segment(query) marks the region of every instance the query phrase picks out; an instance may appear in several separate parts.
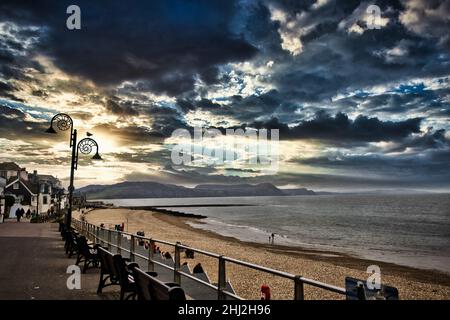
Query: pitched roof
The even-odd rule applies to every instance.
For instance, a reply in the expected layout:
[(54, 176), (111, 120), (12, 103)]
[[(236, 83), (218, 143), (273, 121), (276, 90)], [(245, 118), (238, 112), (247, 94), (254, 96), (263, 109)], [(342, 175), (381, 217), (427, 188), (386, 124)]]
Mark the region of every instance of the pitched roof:
[(0, 163), (0, 170), (17, 171), (21, 170), (20, 166), (13, 162), (2, 162), (4, 163)]
[(11, 177), (8, 181), (5, 187), (5, 189), (10, 187), (13, 184), (17, 182), (19, 182), (33, 195), (37, 194), (39, 190), (39, 186), (37, 184), (33, 184), (20, 178), (16, 177)]
[(37, 194), (39, 191), (39, 185), (37, 184), (32, 183), (28, 181), (26, 181), (22, 179), (20, 179), (21, 183), (30, 191), (35, 194)]

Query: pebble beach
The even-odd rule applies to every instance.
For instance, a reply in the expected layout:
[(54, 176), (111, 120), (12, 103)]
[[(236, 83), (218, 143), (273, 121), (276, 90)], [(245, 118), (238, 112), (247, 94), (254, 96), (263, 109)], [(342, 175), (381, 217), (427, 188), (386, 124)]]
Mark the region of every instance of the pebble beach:
[[(346, 276), (362, 279), (368, 278), (366, 270), (369, 265), (377, 264), (381, 269), (381, 280), (383, 284), (397, 287), (401, 299), (450, 299), (450, 275), (439, 271), (417, 269), (380, 262), (361, 259), (339, 253), (326, 252), (300, 248), (248, 242), (243, 242), (233, 238), (221, 236), (212, 232), (196, 229), (187, 224), (191, 218), (177, 217), (149, 211), (114, 208), (93, 210), (85, 215), (86, 221), (97, 225), (103, 224), (107, 227), (112, 227), (117, 224), (125, 223), (125, 231), (132, 233), (139, 231), (144, 231), (147, 237), (173, 242), (180, 242), (189, 246), (233, 258), (287, 272), (341, 287), (345, 286), (344, 280)], [(293, 282), (233, 264), (227, 262), (227, 277), (238, 295), (247, 299), (260, 299), (260, 288), (262, 284), (267, 284), (271, 289), (272, 299), (293, 299)], [(217, 260), (196, 253), (194, 259), (187, 259), (182, 255), (182, 263), (187, 262), (191, 268), (198, 263), (202, 264), (212, 282), (217, 281)], [(307, 285), (305, 285), (305, 299), (321, 300), (326, 299), (345, 299), (345, 296)], [(168, 251), (173, 250), (160, 245), (162, 251)], [(79, 213), (74, 213), (74, 217), (79, 217)]]

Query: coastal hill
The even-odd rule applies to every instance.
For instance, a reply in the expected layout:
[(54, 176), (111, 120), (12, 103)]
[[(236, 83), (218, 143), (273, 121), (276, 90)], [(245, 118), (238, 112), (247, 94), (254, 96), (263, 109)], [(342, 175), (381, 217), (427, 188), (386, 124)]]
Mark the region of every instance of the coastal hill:
[(169, 184), (165, 184), (154, 182), (123, 182), (111, 185), (90, 185), (76, 190), (76, 193), (85, 193), (88, 199), (100, 199), (153, 198), (172, 198), (195, 197), (227, 197), (250, 196), (276, 196), (299, 195), (315, 195), (314, 191), (305, 188), (293, 189), (280, 189), (270, 183), (263, 183), (254, 185), (248, 184), (227, 185), (211, 184), (202, 184), (195, 187), (191, 188)]

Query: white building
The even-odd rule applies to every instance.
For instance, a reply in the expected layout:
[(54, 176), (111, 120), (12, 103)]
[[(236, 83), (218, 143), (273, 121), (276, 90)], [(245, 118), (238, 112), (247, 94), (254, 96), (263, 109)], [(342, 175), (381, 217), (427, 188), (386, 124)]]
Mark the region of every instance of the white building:
[(59, 208), (64, 208), (66, 198), (60, 181), (56, 178), (50, 175), (38, 175), (37, 170), (30, 174), (23, 168), (20, 168), (16, 163), (9, 162), (0, 164), (0, 177), (5, 181), (2, 189), (5, 198), (10, 198), (10, 202), (14, 201), (14, 205), (7, 209), (7, 214), (10, 218), (14, 218), (17, 209), (22, 208), (26, 211), (30, 209), (31, 213), (46, 214), (50, 211), (58, 211)]

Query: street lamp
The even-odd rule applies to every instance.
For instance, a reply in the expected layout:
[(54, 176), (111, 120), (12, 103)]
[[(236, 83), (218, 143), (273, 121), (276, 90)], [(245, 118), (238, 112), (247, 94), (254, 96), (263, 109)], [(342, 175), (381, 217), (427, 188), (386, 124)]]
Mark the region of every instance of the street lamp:
[[(52, 118), (50, 126), (46, 131), (47, 133), (56, 134), (57, 132), (54, 128), (54, 124), (61, 131), (71, 130), (70, 147), (72, 147), (71, 168), (70, 178), (69, 193), (69, 206), (66, 217), (66, 225), (70, 227), (71, 223), (72, 211), (73, 198), (74, 184), (74, 171), (77, 170), (78, 164), (78, 158), (79, 152), (86, 154), (90, 154), (95, 146), (96, 151), (95, 155), (91, 158), (94, 160), (103, 160), (99, 154), (99, 148), (97, 142), (91, 138), (83, 138), (77, 145), (77, 130), (73, 128), (73, 122), (72, 118), (68, 115), (63, 113), (59, 113)], [(87, 136), (91, 136), (90, 132)]]

